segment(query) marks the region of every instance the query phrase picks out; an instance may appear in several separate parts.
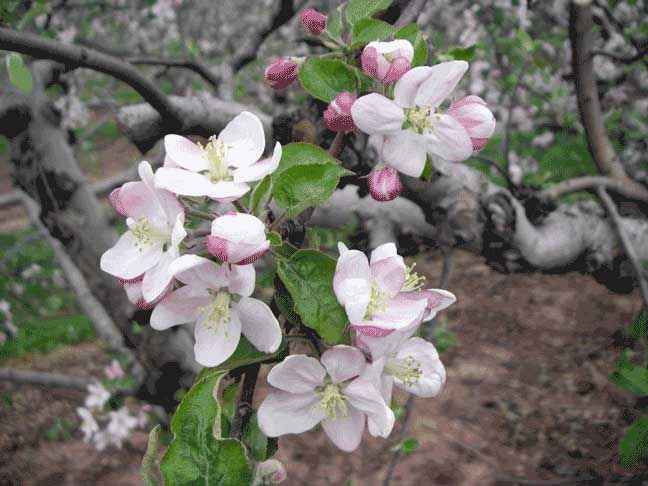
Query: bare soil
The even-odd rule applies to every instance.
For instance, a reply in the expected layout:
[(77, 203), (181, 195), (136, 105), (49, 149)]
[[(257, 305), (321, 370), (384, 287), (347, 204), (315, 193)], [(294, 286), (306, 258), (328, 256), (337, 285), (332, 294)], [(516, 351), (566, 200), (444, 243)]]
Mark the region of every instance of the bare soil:
[[(621, 349), (622, 334), (640, 305), (638, 295), (614, 295), (586, 275), (498, 274), (472, 255), (457, 254), (448, 288), (458, 295), (458, 303), (446, 312), (449, 329), (457, 335), (459, 346), (442, 356), (449, 372), (446, 387), (438, 398), (416, 399), (406, 437), (418, 439), (419, 450), (398, 462), (391, 485), (428, 485), (619, 484), (642, 484), (640, 477), (648, 472), (645, 465), (629, 472), (618, 465), (618, 443), (624, 429), (638, 416), (640, 403), (611, 384), (607, 378)], [(147, 438), (143, 432), (135, 434), (124, 449), (99, 452), (81, 441), (77, 431), (73, 439), (57, 442), (46, 441), (44, 433), (58, 417), (72, 418), (84, 395), (79, 392), (0, 384), (0, 396), (11, 396), (13, 405), (0, 405), (0, 485), (42, 486), (49, 485), (139, 485), (138, 468)], [(366, 437), (361, 447), (351, 455), (337, 451), (320, 431), (281, 438), (278, 456), (288, 467), (287, 485), (338, 485), (369, 486), (382, 484), (393, 446), (400, 435), (400, 423), (388, 441)], [(8, 364), (82, 374), (97, 374), (108, 359), (93, 342), (42, 356), (31, 355)], [(435, 282), (441, 266), (435, 255), (421, 256), (418, 268)], [(261, 399), (269, 390), (262, 384), (256, 399)], [(407, 398), (398, 394), (401, 404)]]

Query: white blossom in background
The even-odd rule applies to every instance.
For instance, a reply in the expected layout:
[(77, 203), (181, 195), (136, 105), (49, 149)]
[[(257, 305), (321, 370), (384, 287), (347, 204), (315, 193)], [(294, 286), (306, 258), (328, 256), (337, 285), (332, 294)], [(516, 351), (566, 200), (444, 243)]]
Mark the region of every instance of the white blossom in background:
[(77, 407), (77, 413), (81, 419), (81, 425), (80, 429), (83, 434), (83, 438), (84, 442), (89, 442), (92, 438), (99, 430), (99, 426), (92, 413), (88, 408), (82, 407)]
[(35, 263), (31, 263), (28, 267), (21, 271), (20, 275), (21, 279), (26, 280), (30, 280), (37, 276), (41, 274), (42, 268), (39, 264)]
[(99, 410), (103, 409), (103, 408), (110, 398), (110, 393), (100, 382), (90, 383), (87, 387), (88, 393), (85, 402), (85, 407), (89, 409), (94, 409)]

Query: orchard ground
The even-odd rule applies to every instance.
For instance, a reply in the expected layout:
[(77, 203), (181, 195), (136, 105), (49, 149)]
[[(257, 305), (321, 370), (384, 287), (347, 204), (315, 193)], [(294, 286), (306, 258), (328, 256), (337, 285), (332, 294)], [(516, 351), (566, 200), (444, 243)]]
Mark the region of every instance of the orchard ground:
[[(586, 275), (499, 274), (484, 264), (480, 258), (457, 252), (448, 286), (458, 296), (458, 303), (445, 312), (441, 320), (455, 336), (458, 345), (441, 355), (449, 373), (443, 393), (435, 399), (416, 399), (406, 439), (416, 439), (419, 448), (398, 463), (392, 485), (638, 484), (646, 469), (624, 470), (618, 463), (618, 442), (625, 428), (637, 417), (642, 404), (610, 383), (608, 376), (625, 342), (626, 330), (639, 306), (639, 295), (615, 295)], [(75, 410), (84, 400), (84, 392), (0, 383), (0, 485), (42, 486), (49, 485), (141, 485), (138, 469), (146, 444), (146, 433), (137, 431), (121, 450), (111, 449), (101, 452), (83, 443), (75, 426), (66, 425), (76, 420)], [(391, 452), (400, 434), (400, 422), (388, 441), (365, 437), (359, 449), (350, 455), (336, 450), (323, 433), (314, 432), (281, 438), (278, 456), (288, 466), (288, 485), (338, 485), (367, 486), (381, 484)], [(2, 365), (101, 376), (101, 369), (110, 361), (96, 341), (63, 347), (46, 354), (30, 353), (5, 360)], [(441, 264), (438, 254), (428, 253), (417, 258), (417, 269), (434, 283), (438, 278)], [(263, 377), (255, 400), (261, 400), (269, 391)], [(398, 402), (405, 403), (405, 394), (397, 394)]]

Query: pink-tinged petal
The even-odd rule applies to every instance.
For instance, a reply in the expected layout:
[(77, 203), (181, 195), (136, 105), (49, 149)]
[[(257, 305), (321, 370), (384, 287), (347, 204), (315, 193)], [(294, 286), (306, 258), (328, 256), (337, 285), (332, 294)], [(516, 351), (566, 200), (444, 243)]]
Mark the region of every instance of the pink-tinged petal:
[(401, 289), (405, 282), (405, 266), (402, 257), (396, 256), (385, 258), (375, 262), (370, 265), (372, 276), (378, 287), (381, 292), (387, 292), (392, 296), (397, 294)]
[(109, 196), (109, 200), (114, 209), (122, 216), (129, 216), (121, 202), (119, 196), (120, 188), (116, 188), (111, 192)]
[(218, 140), (224, 142), (225, 146), (226, 162), (228, 166), (235, 167), (246, 167), (251, 165), (257, 161), (263, 153), (265, 145), (265, 139), (264, 130), (261, 122), (257, 116), (245, 110), (230, 121), (219, 135)]
[(417, 362), (421, 370), (421, 375), (416, 383), (410, 384), (404, 382), (395, 375), (394, 380), (397, 386), (402, 389), (418, 396), (427, 398), (436, 396), (440, 391), (446, 379), (446, 372), (442, 363), (439, 358), (438, 352), (432, 344), (418, 337), (413, 337), (403, 344), (394, 359), (401, 360), (413, 359)]
[(167, 220), (171, 222), (175, 221), (179, 215), (184, 215), (184, 208), (177, 198), (175, 194), (167, 190), (155, 188), (154, 192), (157, 202), (166, 216)]
[(362, 278), (347, 278), (334, 284), (334, 289), (339, 302), (344, 306), (350, 322), (353, 323), (360, 321), (364, 317), (371, 295), (371, 285), (370, 281)]
[(334, 290), (339, 301), (343, 304), (350, 299), (355, 297), (355, 291), (352, 295), (346, 296), (344, 290), (338, 287), (345, 281), (350, 279), (357, 280), (364, 280), (370, 284), (371, 278), (371, 273), (368, 260), (365, 254), (357, 250), (349, 250), (340, 255), (337, 261), (333, 284)]
[(173, 160), (168, 154), (165, 154), (165, 157), (163, 163), (163, 167), (176, 168), (180, 168), (183, 166), (181, 166), (175, 162)]
[(451, 162), (459, 162), (467, 159), (473, 154), (473, 147), (472, 142), (468, 133), (458, 121), (448, 115), (443, 114), (432, 114), (430, 120), (431, 120), (432, 130), (426, 130), (424, 135), (426, 140), (428, 153), (434, 155)]
[(411, 61), (403, 57), (397, 57), (391, 64), (391, 65), (387, 71), (383, 80), (384, 83), (391, 83), (397, 81), (407, 72), (411, 69)]
[(326, 417), (322, 422), (322, 428), (331, 441), (340, 449), (346, 452), (352, 452), (359, 446), (365, 426), (365, 414), (351, 406), (347, 406), (347, 416), (344, 416), (339, 412), (335, 419)]
[[(393, 377), (390, 375), (382, 375), (380, 381), (379, 389), (381, 395), (386, 403), (391, 403), (393, 395), (393, 391), (394, 381)], [(373, 431), (369, 432), (374, 436), (377, 431)]]
[(253, 265), (222, 265), (225, 268), (229, 291), (244, 297), (249, 297), (254, 291), (256, 273)]
[[(164, 145), (167, 157), (176, 165), (184, 168), (190, 171), (197, 172), (205, 171), (210, 167), (202, 149), (196, 144), (187, 138), (177, 135), (167, 135), (164, 139)], [(169, 168), (169, 164), (164, 166)]]
[(253, 215), (242, 213), (225, 214), (217, 218), (212, 222), (211, 231), (211, 235), (223, 238), (234, 243), (259, 244), (265, 240), (265, 224), (259, 219)]
[(178, 256), (177, 250), (170, 249), (162, 254), (160, 261), (152, 268), (145, 273), (142, 284), (142, 294), (144, 299), (148, 302), (154, 302), (168, 287), (173, 279), (173, 275), (169, 269), (170, 265)]
[(238, 314), (241, 325), (242, 332), (255, 348), (265, 353), (275, 353), (281, 344), (282, 336), (281, 329), (277, 320), (268, 306), (260, 300), (247, 297), (243, 297), (240, 301), (233, 306), (232, 311)]
[(209, 305), (213, 298), (205, 291), (198, 290), (192, 287), (186, 286), (172, 292), (160, 302), (156, 306), (151, 315), (150, 322), (152, 328), (158, 330), (164, 330), (177, 325), (194, 322), (198, 320), (203, 308)]
[(161, 167), (157, 171), (155, 177), (155, 184), (157, 188), (165, 189), (179, 195), (192, 196), (210, 196), (215, 190), (215, 185), (207, 177), (195, 172), (182, 169)]
[(355, 124), (360, 130), (368, 134), (387, 134), (399, 132), (405, 120), (403, 110), (391, 100), (377, 93), (373, 93), (361, 97), (352, 105), (351, 112)]
[(394, 99), (397, 105), (403, 108), (411, 108), (415, 106), (416, 93), (423, 82), (429, 78), (433, 71), (431, 67), (422, 66), (420, 67), (415, 67), (404, 74), (396, 84), (394, 90)]
[(355, 338), (355, 345), (370, 353), (374, 361), (382, 359), (387, 356), (393, 355), (404, 342), (415, 334), (419, 327), (419, 323), (414, 323), (408, 327), (395, 331), (390, 332), (388, 335), (380, 337), (370, 336), (358, 333)]
[(273, 367), (270, 371), (267, 378), (269, 384), (278, 389), (295, 393), (302, 393), (314, 391), (316, 387), (323, 386), (326, 375), (326, 371), (317, 359), (303, 355), (290, 355), (284, 359), (284, 361)]
[(228, 285), (228, 278), (225, 270), (214, 262), (206, 258), (197, 255), (189, 254), (181, 256), (173, 261), (169, 267), (169, 271), (178, 281), (199, 289), (206, 289), (217, 290)]
[(208, 235), (206, 238), (206, 244), (208, 252), (219, 260), (226, 263), (229, 259), (228, 248), (228, 244), (227, 240), (219, 237)]
[(232, 243), (222, 238), (214, 236), (207, 236), (207, 248), (210, 253), (220, 260), (231, 264), (242, 265), (248, 265), (254, 262), (264, 255), (270, 246), (270, 242), (267, 240), (259, 244), (250, 245), (241, 243)]
[(372, 435), (386, 438), (391, 433), (395, 420), (394, 414), (384, 401), (379, 391), (374, 384), (375, 378), (373, 369), (369, 368), (366, 375), (361, 376), (344, 388), (343, 393), (348, 399), (349, 405), (352, 406), (366, 414), (369, 427), (369, 431)]
[[(395, 243), (389, 242), (378, 246), (371, 252), (370, 259), (370, 264), (372, 265), (377, 262), (383, 259), (399, 256), (397, 250)], [(403, 265), (404, 268), (404, 262)]]
[(401, 293), (386, 302), (386, 310), (374, 313), (371, 317), (369, 324), (382, 329), (391, 330), (398, 330), (406, 328), (414, 324), (419, 324), (426, 310), (427, 300), (412, 300), (408, 298)]
[(472, 95), (464, 98), (450, 107), (448, 114), (457, 120), (466, 130), (469, 134), (473, 145), (473, 151), (477, 151), (481, 150), (493, 133), (495, 129), (496, 123), (494, 116), (485, 103), (480, 97)]
[(292, 84), (298, 77), (299, 66), (288, 57), (282, 57), (272, 61), (265, 70), (264, 75), (266, 81), (270, 87), (276, 90), (283, 90)]
[(239, 168), (233, 171), (233, 178), (234, 182), (251, 182), (260, 180), (267, 175), (272, 174), (277, 168), (282, 156), (282, 145), (277, 141), (272, 156), (262, 159), (255, 163), (249, 166)]
[(198, 363), (204, 366), (210, 367), (219, 365), (229, 358), (234, 352), (240, 340), (241, 330), (241, 323), (236, 312), (230, 312), (229, 320), (226, 322), (214, 322), (210, 321), (207, 315), (203, 314), (197, 322), (195, 329), (195, 344), (194, 348), (195, 358)]
[(439, 289), (427, 289), (415, 293), (422, 294), (426, 297), (427, 301), (426, 313), (424, 315), (422, 321), (424, 322), (434, 318), (437, 313), (456, 302), (456, 298), (454, 294), (445, 290)]
[(345, 345), (336, 345), (324, 352), (321, 358), (321, 361), (331, 378), (334, 384), (349, 380), (360, 375), (363, 371), (366, 364), (366, 360), (364, 354), (358, 349), (354, 347)]
[(187, 235), (187, 233), (184, 227), (184, 212), (177, 214), (175, 219), (171, 234), (171, 248), (175, 248), (177, 251), (177, 248)]
[(402, 39), (395, 39), (397, 40), (386, 42), (370, 42), (368, 45), (374, 46), (377, 50), (379, 54), (392, 54), (393, 58), (402, 57), (410, 61), (413, 59), (414, 50), (412, 45), (409, 41)]
[(277, 437), (282, 435), (303, 433), (315, 427), (324, 417), (323, 410), (319, 407), (320, 395), (314, 392), (298, 393), (291, 393), (283, 391), (277, 391), (267, 396), (258, 409), (257, 416), (259, 427), (264, 434), (269, 437)]
[(393, 333), (394, 329), (390, 328), (386, 328), (375, 326), (372, 321), (357, 321), (356, 320), (357, 324), (352, 322), (353, 327), (355, 331), (362, 335), (367, 337), (382, 338), (386, 337)]
[(364, 73), (371, 77), (378, 78), (378, 52), (376, 48), (368, 44), (364, 49), (361, 56), (361, 65)]
[(319, 12), (313, 8), (306, 8), (302, 13), (300, 17), (301, 22), (305, 29), (312, 34), (317, 35), (324, 31), (326, 28), (327, 20), (327, 16)]
[(156, 203), (156, 201), (148, 187), (145, 183), (137, 181), (138, 182), (128, 182), (121, 186), (119, 190), (118, 201), (116, 201), (120, 209), (118, 212), (128, 217), (135, 218), (144, 217), (148, 219), (159, 217), (161, 213), (161, 209)]
[(118, 278), (119, 283), (123, 285), (139, 283), (143, 282), (144, 274), (138, 276), (131, 279), (126, 279)]
[(105, 272), (123, 279), (131, 279), (139, 276), (154, 266), (160, 261), (163, 251), (163, 243), (157, 241), (150, 244), (141, 244), (131, 231), (127, 231), (120, 238), (115, 246), (105, 252), (102, 256), (100, 262), (100, 268)]
[(220, 181), (212, 185), (212, 190), (208, 196), (213, 199), (223, 202), (231, 202), (239, 199), (250, 190), (250, 186), (246, 183), (227, 181)]
[(401, 130), (394, 134), (385, 136), (381, 152), (381, 159), (389, 166), (404, 174), (414, 177), (420, 177), (425, 167), (426, 159), (426, 139), (421, 135), (411, 130)]
[(371, 197), (375, 200), (381, 202), (391, 201), (400, 196), (402, 189), (402, 185), (399, 174), (395, 169), (385, 166), (380, 167), (375, 167), (370, 173), (367, 180), (367, 184)]
[(449, 61), (432, 66), (428, 77), (420, 86), (416, 94), (414, 102), (417, 106), (423, 107), (429, 104), (433, 109), (440, 105), (442, 101), (450, 95), (469, 67), (468, 63), (464, 61)]

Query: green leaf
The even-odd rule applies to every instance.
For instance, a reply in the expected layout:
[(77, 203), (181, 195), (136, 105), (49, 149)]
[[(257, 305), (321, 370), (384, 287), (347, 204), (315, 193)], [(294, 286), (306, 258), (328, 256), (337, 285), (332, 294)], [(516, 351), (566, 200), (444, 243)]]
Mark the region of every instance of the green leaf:
[(348, 22), (352, 25), (354, 25), (361, 20), (372, 16), (379, 12), (387, 9), (391, 4), (393, 0), (351, 0), (346, 10), (346, 17)]
[(630, 361), (630, 355), (626, 350), (616, 362), (616, 369), (610, 375), (610, 379), (615, 385), (624, 390), (635, 395), (642, 396), (648, 395), (648, 369), (633, 365)]
[(412, 67), (420, 66), (425, 64), (427, 59), (428, 51), (426, 40), (420, 32), (416, 24), (408, 24), (395, 33), (395, 38), (408, 40), (412, 45), (414, 49), (414, 54), (412, 62)]
[(280, 234), (274, 231), (271, 231), (266, 234), (266, 238), (270, 241), (271, 246), (275, 247), (277, 246), (281, 246), (282, 244), (282, 238)]
[(248, 464), (245, 448), (241, 442), (235, 439), (221, 438), (220, 406), (214, 397), (221, 379), (227, 374), (226, 370), (213, 371), (202, 376), (186, 394), (172, 418), (171, 427), (174, 437), (162, 459), (160, 467), (166, 486), (208, 486), (212, 485), (233, 486), (248, 484), (252, 481), (252, 473)]
[(293, 143), (283, 146), (282, 151), (282, 157), (279, 166), (272, 175), (272, 183), (276, 184), (284, 171), (292, 167), (299, 165), (321, 164), (332, 163), (336, 164), (337, 160), (330, 155), (327, 151), (315, 145), (307, 143), (300, 142), (298, 143)]
[(257, 215), (257, 216), (261, 214), (265, 211), (266, 207), (270, 200), (272, 192), (272, 178), (268, 175), (263, 178), (254, 188), (250, 197), (250, 213)]
[(309, 207), (315, 207), (324, 203), (334, 192), (341, 177), (349, 172), (336, 163), (301, 165), (290, 168), (283, 172), (273, 191), (274, 198), (280, 206), (286, 209), (288, 217), (294, 217)]
[(159, 444), (161, 430), (161, 426), (158, 423), (150, 432), (146, 451), (141, 463), (140, 471), (145, 486), (158, 486), (158, 483), (153, 472), (155, 468)]
[(620, 455), (621, 463), (627, 467), (637, 463), (640, 459), (648, 450), (648, 417), (644, 417), (637, 420), (630, 425), (620, 443)]
[(648, 338), (648, 315), (645, 308), (642, 308), (638, 315), (636, 317), (631, 326), (629, 330), (629, 335), (635, 339)]
[(337, 40), (341, 40), (341, 36), (343, 29), (343, 20), (342, 11), (345, 5), (344, 3), (336, 8), (334, 12), (328, 17), (327, 26), (327, 31), (331, 37)]
[(475, 55), (477, 45), (472, 45), (468, 47), (458, 47), (450, 49), (447, 54), (449, 57), (455, 60), (463, 60), (468, 62), (472, 61)]
[(355, 88), (355, 75), (350, 66), (339, 60), (316, 57), (309, 57), (302, 65), (299, 71), (299, 80), (303, 88), (312, 96), (320, 100), (328, 103), (332, 101), (339, 92), (353, 92)]
[(421, 178), (426, 181), (428, 182), (431, 180), (433, 173), (433, 168), (429, 156), (426, 159), (426, 161), (423, 172), (421, 174)]
[(394, 33), (394, 29), (392, 25), (380, 20), (366, 18), (361, 20), (353, 26), (351, 47), (357, 47), (365, 45), (373, 41), (381, 41), (390, 38)]
[(345, 326), (348, 321), (345, 311), (338, 302), (333, 291), (332, 283), (336, 265), (336, 260), (319, 251), (311, 250), (299, 250), (288, 260), (278, 260), (277, 265), (278, 274), (293, 300), (295, 310), (305, 325), (313, 329), (328, 343), (332, 345), (340, 343), (343, 339)]
[(288, 291), (278, 276), (275, 279), (275, 291), (274, 298), (279, 310), (292, 325), (300, 325), (301, 321), (299, 316), (294, 309), (294, 302)]
[(418, 440), (411, 438), (402, 441), (399, 445), (400, 452), (403, 456), (407, 456), (411, 454), (416, 451), (419, 445)]
[(248, 448), (253, 459), (258, 462), (264, 461), (273, 455), (277, 449), (277, 439), (269, 438), (262, 433), (258, 425), (257, 418), (257, 414), (253, 413), (242, 435), (242, 439)]
[(6, 64), (9, 75), (10, 82), (19, 90), (26, 94), (31, 94), (33, 87), (33, 82), (30, 70), (24, 63), (22, 57), (16, 53), (11, 53), (6, 58)]
[(522, 50), (529, 52), (533, 51), (534, 47), (534, 43), (531, 37), (526, 31), (521, 30), (516, 33), (516, 38)]

